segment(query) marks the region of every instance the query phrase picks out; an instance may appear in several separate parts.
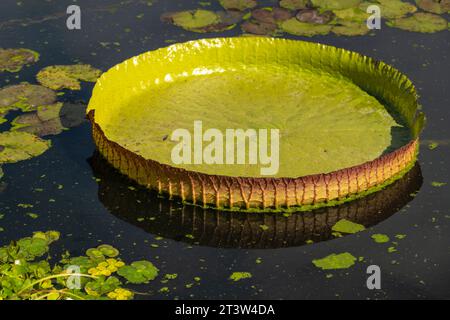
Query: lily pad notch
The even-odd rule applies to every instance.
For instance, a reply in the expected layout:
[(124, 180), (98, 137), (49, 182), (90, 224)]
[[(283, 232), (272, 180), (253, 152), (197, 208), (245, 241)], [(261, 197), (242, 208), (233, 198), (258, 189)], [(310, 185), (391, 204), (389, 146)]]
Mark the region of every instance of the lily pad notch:
[[(412, 168), (417, 159), (419, 135), (425, 124), (425, 115), (419, 111), (415, 87), (407, 77), (391, 66), (351, 51), (315, 43), (271, 38), (248, 37), (244, 38), (222, 38), (192, 41), (145, 53), (117, 65), (101, 76), (96, 85), (87, 110), (88, 117), (92, 123), (93, 137), (99, 151), (116, 169), (147, 188), (155, 190), (169, 198), (176, 198), (187, 203), (226, 210), (269, 211), (306, 211), (325, 206), (333, 206), (359, 198), (382, 189), (401, 177)], [(199, 67), (219, 66), (224, 60), (247, 65), (263, 64), (268, 61), (281, 67), (300, 68), (316, 72), (323, 72), (349, 81), (371, 96), (382, 102), (386, 109), (409, 131), (410, 140), (394, 150), (390, 150), (367, 162), (333, 171), (295, 177), (276, 177), (272, 178), (220, 175), (188, 170), (147, 158), (124, 147), (106, 134), (102, 127), (112, 113), (118, 112), (123, 105), (114, 98), (118, 95), (128, 95), (123, 89), (125, 78), (129, 87), (139, 87), (150, 79), (164, 78), (167, 73), (186, 74)], [(149, 85), (146, 90), (157, 89)]]

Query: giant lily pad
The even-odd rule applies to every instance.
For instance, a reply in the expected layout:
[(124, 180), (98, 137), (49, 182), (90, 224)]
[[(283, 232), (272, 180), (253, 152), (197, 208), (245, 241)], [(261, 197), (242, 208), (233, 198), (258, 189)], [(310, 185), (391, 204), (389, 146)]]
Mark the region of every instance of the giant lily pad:
[[(190, 203), (229, 209), (306, 210), (317, 207), (335, 205), (375, 192), (403, 176), (414, 164), (417, 154), (418, 136), (424, 125), (424, 115), (418, 112), (417, 95), (411, 82), (397, 70), (383, 63), (355, 53), (315, 43), (260, 37), (205, 39), (172, 46), (144, 54), (117, 66), (103, 76), (96, 86), (87, 111), (93, 126), (93, 137), (102, 155), (115, 167), (140, 184), (172, 197), (177, 197)], [(223, 132), (230, 128), (278, 129), (281, 135), (279, 142), (278, 165), (274, 168), (260, 162), (244, 165), (215, 158), (215, 162), (191, 163), (193, 151), (187, 146), (186, 161), (174, 161), (172, 155), (190, 144), (195, 124), (197, 132), (213, 128)], [(190, 135), (179, 142), (172, 134), (179, 128), (184, 128)], [(310, 28), (320, 28), (332, 26), (304, 23)], [(248, 159), (251, 151), (247, 147), (243, 158)], [(217, 153), (221, 155), (221, 147), (212, 144)], [(198, 129), (200, 119), (202, 128)]]
[(39, 54), (33, 50), (21, 48), (17, 49), (0, 49), (0, 71), (17, 72), (21, 70), (23, 66), (31, 64), (39, 60)]
[(311, 0), (312, 4), (316, 7), (319, 7), (324, 10), (337, 10), (350, 8), (358, 6), (361, 1), (362, 0)]
[(302, 22), (300, 22), (297, 18), (293, 18), (283, 22), (280, 26), (282, 30), (290, 34), (301, 36), (306, 36), (310, 37), (318, 35), (326, 35), (331, 31), (332, 27), (331, 25), (325, 25)]
[(450, 0), (416, 0), (416, 2), (417, 6), (425, 11), (438, 14), (449, 13), (450, 11)]
[(56, 100), (56, 93), (52, 90), (39, 85), (34, 85), (26, 83), (21, 83), (23, 84), (8, 86), (0, 89), (0, 114), (6, 114), (10, 110), (15, 110), (19, 109), (25, 112), (37, 110), (37, 106), (53, 104)]
[(92, 66), (84, 64), (79, 64), (75, 65), (64, 65), (50, 66), (43, 69), (37, 74), (37, 78), (38, 82), (45, 86), (54, 90), (66, 89), (77, 90), (81, 90), (80, 80), (90, 82), (95, 82), (102, 72), (98, 69), (92, 67)]
[(221, 5), (226, 9), (229, 10), (234, 10), (243, 11), (247, 9), (251, 9), (257, 6), (257, 1), (255, 0), (220, 0)]
[(118, 269), (117, 273), (126, 279), (131, 283), (138, 284), (143, 283), (147, 283), (152, 280), (154, 280), (157, 276), (159, 271), (151, 262), (147, 261), (137, 261), (132, 263), (128, 267), (128, 265), (122, 267)]
[(43, 140), (36, 136), (25, 132), (4, 132), (0, 134), (0, 163), (11, 163), (29, 159), (40, 155), (46, 151), (51, 145), (50, 141)]
[(447, 20), (437, 15), (429, 13), (424, 13), (420, 12), (408, 17), (391, 20), (386, 23), (390, 26), (409, 31), (425, 33), (432, 33), (445, 30), (448, 28), (448, 24)]

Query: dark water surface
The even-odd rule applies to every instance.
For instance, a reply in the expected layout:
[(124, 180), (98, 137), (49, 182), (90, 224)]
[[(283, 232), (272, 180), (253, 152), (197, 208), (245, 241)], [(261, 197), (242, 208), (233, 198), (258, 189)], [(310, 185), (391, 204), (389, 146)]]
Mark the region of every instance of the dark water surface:
[[(432, 34), (417, 34), (385, 27), (373, 36), (353, 37), (322, 36), (308, 39), (356, 51), (390, 63), (408, 75), (417, 87), (429, 122), (424, 133), (419, 163), (407, 177), (381, 193), (343, 207), (287, 217), (260, 214), (251, 216), (234, 213), (221, 214), (172, 203), (140, 189), (127, 188), (133, 184), (111, 170), (96, 156), (88, 122), (51, 138), (53, 147), (43, 155), (28, 161), (3, 166), (5, 190), (0, 193), (0, 212), (5, 216), (0, 222), (0, 246), (11, 240), (30, 235), (33, 231), (54, 229), (62, 232), (62, 239), (52, 246), (55, 255), (67, 249), (74, 255), (83, 254), (86, 249), (104, 242), (116, 246), (128, 262), (144, 259), (154, 262), (162, 273), (178, 273), (178, 278), (166, 284), (154, 280), (150, 285), (137, 286), (138, 291), (151, 293), (146, 298), (187, 298), (294, 299), (317, 298), (337, 299), (412, 298), (450, 298), (450, 209), (449, 184), (438, 188), (431, 185), (433, 181), (449, 183), (450, 130), (449, 65), (450, 39), (448, 31)], [(146, 1), (76, 1), (82, 10), (82, 31), (68, 31), (65, 24), (65, 10), (72, 1), (2, 0), (0, 4), (0, 47), (25, 47), (41, 52), (41, 61), (19, 73), (1, 73), (0, 86), (23, 81), (35, 82), (34, 75), (43, 67), (56, 64), (87, 63), (104, 70), (132, 56), (164, 46), (173, 41), (181, 42), (202, 37), (231, 36), (240, 34), (239, 27), (221, 34), (195, 34), (161, 23), (158, 17), (166, 11), (199, 7), (192, 1), (153, 1), (153, 6), (148, 6)], [(310, 261), (330, 254), (348, 252), (365, 259), (346, 270), (326, 272), (318, 269)], [(358, 234), (321, 242), (330, 236), (330, 226), (343, 217), (372, 227)], [(372, 264), (380, 265), (382, 272), (382, 290), (369, 291), (366, 286), (366, 267)], [(88, 102), (93, 85), (85, 84), (80, 92), (67, 92), (60, 100)], [(396, 244), (397, 252), (389, 253), (388, 248), (393, 244), (377, 244), (369, 237), (375, 233), (387, 234)], [(252, 272), (253, 278), (231, 283), (227, 278), (234, 271)], [(189, 289), (184, 286), (200, 276), (200, 284)], [(426, 145), (432, 140), (440, 143), (436, 149), (430, 151)], [(20, 203), (35, 205), (30, 210), (19, 207)], [(31, 211), (40, 215), (34, 220), (26, 214)], [(171, 288), (169, 293), (157, 292), (163, 286)], [(396, 240), (395, 234), (406, 234), (406, 239)], [(261, 223), (270, 227), (266, 232), (260, 229)], [(7, 130), (8, 125), (2, 125), (0, 129)], [(304, 244), (308, 240), (313, 240), (314, 244)]]

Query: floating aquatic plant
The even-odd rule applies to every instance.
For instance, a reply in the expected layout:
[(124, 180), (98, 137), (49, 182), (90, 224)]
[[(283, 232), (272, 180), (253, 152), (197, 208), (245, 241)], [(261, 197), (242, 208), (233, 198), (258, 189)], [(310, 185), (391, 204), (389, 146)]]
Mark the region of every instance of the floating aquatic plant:
[(354, 265), (357, 259), (351, 253), (346, 252), (339, 254), (332, 254), (323, 258), (314, 260), (312, 261), (315, 266), (323, 270), (346, 269)]
[(313, 5), (313, 6), (318, 7), (323, 10), (336, 10), (345, 9), (358, 6), (360, 4), (361, 0), (310, 0)]
[(92, 67), (92, 66), (84, 64), (79, 64), (75, 65), (62, 65), (50, 66), (43, 69), (36, 76), (39, 83), (48, 88), (55, 90), (66, 89), (77, 90), (81, 89), (80, 81), (95, 82), (101, 74), (101, 70)]
[(117, 273), (123, 277), (129, 282), (135, 284), (143, 283), (147, 283), (152, 280), (153, 280), (157, 277), (159, 270), (151, 262), (147, 261), (135, 261), (128, 266), (124, 266), (118, 269)]
[[(50, 258), (45, 257), (49, 251), (49, 246), (59, 239), (60, 234), (56, 230), (47, 232), (35, 232), (32, 237), (23, 238), (16, 241), (12, 241), (10, 245), (0, 247), (0, 300), (10, 299), (15, 300), (21, 299), (44, 300), (76, 299), (74, 300), (97, 299), (129, 300), (134, 298), (135, 293), (122, 287), (124, 279), (118, 275), (118, 270), (127, 266), (118, 258), (108, 258), (100, 261), (98, 256), (94, 257), (84, 256), (72, 257), (66, 252), (60, 261), (50, 265)], [(118, 255), (118, 250), (108, 245), (103, 245), (94, 249), (110, 255)], [(70, 276), (78, 276), (80, 280), (80, 288), (74, 288), (68, 280)], [(69, 272), (68, 268), (75, 266), (80, 267), (80, 273)], [(139, 266), (151, 264), (147, 261), (141, 261)], [(155, 276), (150, 277), (146, 274), (146, 280), (153, 280)]]
[(230, 10), (234, 10), (243, 11), (247, 9), (251, 9), (257, 6), (257, 1), (255, 0), (220, 0), (220, 3), (225, 9)]
[(389, 26), (409, 31), (425, 33), (432, 33), (449, 29), (447, 20), (438, 15), (430, 13), (425, 13), (419, 12), (411, 16), (403, 18), (394, 19), (387, 22)]
[(310, 37), (320, 35), (326, 35), (332, 30), (332, 26), (328, 25), (324, 25), (301, 22), (296, 18), (293, 18), (283, 22), (280, 26), (283, 31), (287, 33), (299, 36), (305, 36)]
[(55, 92), (48, 88), (39, 85), (35, 85), (27, 83), (20, 83), (22, 84), (7, 86), (0, 89), (0, 113), (6, 113), (11, 110), (20, 110), (26, 112), (36, 110), (38, 106), (54, 104), (57, 97)]
[(29, 65), (38, 61), (39, 59), (39, 54), (33, 50), (21, 48), (17, 49), (0, 49), (0, 72), (4, 71), (13, 72), (17, 72), (21, 70), (25, 65)]
[(417, 0), (415, 1), (418, 7), (425, 11), (433, 13), (438, 14), (450, 13), (450, 0)]
[(25, 132), (2, 132), (0, 135), (0, 163), (12, 163), (20, 161), (25, 160), (38, 156), (42, 154), (50, 148), (52, 142), (45, 140), (43, 140), (36, 136)]
[(252, 274), (249, 272), (234, 272), (230, 275), (229, 279), (235, 282), (245, 279), (247, 279), (252, 278)]
[(333, 231), (343, 233), (352, 234), (366, 230), (365, 229), (365, 228), (362, 224), (355, 223), (346, 219), (340, 219), (332, 228)]
[(307, 9), (309, 2), (309, 0), (281, 0), (279, 3), (281, 8), (282, 7), (291, 10)]
[(406, 2), (398, 0), (376, 0), (376, 2), (365, 2), (361, 4), (361, 8), (366, 11), (368, 6), (372, 5), (376, 5), (380, 7), (381, 12), (381, 16), (386, 19), (391, 19), (403, 17), (409, 14), (416, 12), (417, 8), (413, 4)]

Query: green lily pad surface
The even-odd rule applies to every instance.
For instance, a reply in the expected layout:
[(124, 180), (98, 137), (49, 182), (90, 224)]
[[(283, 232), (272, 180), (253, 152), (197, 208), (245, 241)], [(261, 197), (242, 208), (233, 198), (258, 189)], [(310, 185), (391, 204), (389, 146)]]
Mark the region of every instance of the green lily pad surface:
[(438, 14), (449, 13), (450, 13), (450, 0), (416, 0), (416, 3), (418, 7), (425, 11)]
[(76, 65), (64, 65), (50, 66), (43, 69), (37, 74), (37, 79), (39, 83), (46, 87), (56, 90), (64, 89), (79, 90), (81, 89), (80, 80), (90, 82), (95, 82), (102, 72), (98, 69), (92, 67), (92, 66), (84, 64), (80, 64)]
[(40, 155), (50, 148), (50, 141), (43, 140), (36, 136), (25, 132), (4, 132), (0, 134), (0, 163), (12, 163), (32, 158), (36, 156)]
[(317, 7), (319, 7), (324, 10), (334, 10), (345, 9), (353, 7), (355, 7), (362, 1), (360, 0), (311, 0), (312, 4)]
[(255, 0), (220, 0), (221, 5), (226, 9), (229, 10), (235, 10), (242, 11), (247, 9), (251, 9), (257, 6), (257, 1)]
[(21, 70), (23, 66), (28, 65), (34, 63), (39, 60), (39, 54), (33, 50), (21, 48), (17, 49), (0, 49), (0, 72), (4, 71), (13, 72), (17, 72)]
[(396, 19), (386, 22), (390, 26), (409, 31), (425, 33), (432, 33), (445, 30), (448, 28), (448, 24), (447, 20), (438, 15), (433, 14), (429, 13), (416, 13), (413, 15), (408, 17)]
[(319, 259), (313, 260), (313, 264), (317, 267), (323, 270), (324, 270), (346, 269), (354, 265), (357, 259), (356, 257), (355, 257), (351, 254), (347, 252), (344, 253), (338, 254), (332, 254), (321, 259)]
[(398, 0), (378, 0), (374, 2), (366, 2), (362, 3), (360, 7), (365, 11), (371, 5), (376, 5), (380, 7), (382, 17), (387, 19), (400, 18), (417, 11), (417, 8), (413, 4), (406, 2)]
[(332, 30), (332, 26), (328, 25), (324, 25), (301, 22), (297, 18), (293, 18), (286, 21), (281, 24), (281, 28), (284, 32), (295, 35), (302, 36), (306, 36), (310, 37), (318, 35), (326, 35)]
[(343, 233), (352, 234), (366, 230), (364, 226), (345, 219), (340, 219), (332, 228), (333, 231)]
[(151, 262), (145, 261), (137, 261), (132, 263), (128, 266), (124, 266), (119, 269), (117, 273), (131, 283), (137, 284), (142, 283), (146, 283), (153, 280), (157, 277), (159, 270)]
[(225, 13), (199, 9), (200, 10), (192, 10), (169, 13), (164, 14), (161, 19), (164, 21), (169, 22), (186, 30), (201, 33), (223, 31), (234, 27), (237, 22), (241, 20), (242, 14), (231, 11)]
[(55, 91), (39, 85), (34, 85), (26, 83), (21, 84), (8, 86), (0, 89), (0, 114), (4, 113), (5, 115), (8, 111), (19, 109), (24, 112), (35, 111), (39, 106), (48, 105), (55, 103), (57, 97)]
[(296, 10), (308, 8), (307, 7), (309, 0), (281, 0), (279, 3), (281, 7), (292, 10)]

